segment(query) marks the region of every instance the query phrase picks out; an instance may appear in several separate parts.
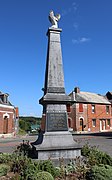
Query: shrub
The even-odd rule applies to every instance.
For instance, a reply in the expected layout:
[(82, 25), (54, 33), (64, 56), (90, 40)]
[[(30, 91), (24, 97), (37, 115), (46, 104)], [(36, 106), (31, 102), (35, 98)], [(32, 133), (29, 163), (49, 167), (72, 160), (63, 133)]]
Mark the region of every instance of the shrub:
[(22, 156), (20, 155), (26, 156), (30, 158), (37, 158), (38, 160), (38, 152), (37, 152), (35, 147), (33, 145), (32, 148), (29, 142), (29, 141), (26, 140), (25, 142), (24, 139), (22, 143), (20, 143), (20, 146), (19, 144), (14, 152), (15, 153), (17, 153), (15, 154)]
[(29, 158), (26, 156), (22, 155), (14, 154), (12, 161), (10, 163), (11, 168), (14, 173), (18, 173), (21, 177), (21, 178), (26, 179), (35, 180), (38, 172), (42, 171), (46, 171), (50, 173), (54, 177), (56, 177), (58, 173), (59, 176), (59, 171), (55, 168), (50, 160), (40, 161), (34, 161), (30, 158)]
[(16, 153), (16, 154), (25, 156), (29, 157), (29, 154), (32, 150), (31, 145), (30, 147), (29, 141), (24, 141), (23, 139), (23, 141), (19, 146), (18, 144), (17, 148), (14, 153)]
[(66, 167), (65, 165), (65, 172), (67, 176), (69, 173), (73, 173), (76, 172), (76, 161), (74, 160), (73, 162), (72, 159)]
[(81, 151), (81, 154), (86, 157), (87, 157), (88, 164), (92, 165), (92, 166), (96, 164), (97, 165), (101, 164), (108, 165), (112, 166), (112, 157), (110, 156), (106, 153), (98, 150), (98, 148), (94, 146), (92, 147), (91, 147), (87, 144), (85, 145), (84, 145)]
[(36, 164), (32, 162), (31, 164), (28, 164), (27, 168), (25, 170), (24, 175), (25, 173), (25, 178), (31, 180), (36, 180), (37, 174), (39, 172), (38, 163), (36, 163)]
[(6, 175), (7, 173), (10, 169), (10, 167), (8, 165), (4, 164), (0, 164), (0, 177)]
[(60, 170), (55, 167), (54, 166), (51, 160), (45, 160), (43, 161), (39, 161), (39, 166), (38, 167), (40, 171), (46, 171), (50, 173), (50, 175), (51, 173), (53, 177), (59, 176), (60, 172), (58, 171)]
[(26, 171), (28, 167), (32, 164), (33, 164), (32, 160), (31, 159), (26, 157), (27, 156), (18, 156), (14, 155), (14, 157), (10, 163), (11, 169), (15, 174), (16, 172), (20, 174), (20, 175), (24, 177), (25, 175), (26, 177)]
[(12, 157), (12, 155), (10, 154), (5, 153), (1, 153), (0, 156), (0, 163), (7, 163), (11, 161)]
[(87, 172), (86, 177), (87, 180), (112, 180), (112, 167), (108, 165), (100, 165), (98, 166), (96, 165), (94, 166)]
[[(5, 154), (0, 154), (0, 162), (6, 163), (10, 166), (10, 170), (13, 172), (18, 174), (21, 179), (28, 179), (32, 180), (36, 179), (37, 173), (41, 171), (45, 171), (50, 173), (54, 177), (58, 176), (60, 173), (60, 172), (57, 168), (53, 166), (52, 162), (50, 160), (40, 161), (34, 161), (30, 158), (29, 158), (24, 154), (28, 154), (26, 152), (27, 148), (25, 148), (25, 153), (21, 153), (21, 151), (17, 151), (12, 154), (13, 155)], [(24, 152), (24, 147), (22, 147), (22, 151)], [(4, 172), (6, 172), (5, 169)], [(2, 171), (3, 173), (3, 170)]]
[(38, 173), (37, 174), (36, 180), (54, 180), (53, 176), (48, 172), (43, 171)]
[(91, 149), (92, 148), (88, 145), (90, 144), (86, 144), (82, 147), (81, 152), (81, 154), (84, 156), (88, 157), (90, 153)]

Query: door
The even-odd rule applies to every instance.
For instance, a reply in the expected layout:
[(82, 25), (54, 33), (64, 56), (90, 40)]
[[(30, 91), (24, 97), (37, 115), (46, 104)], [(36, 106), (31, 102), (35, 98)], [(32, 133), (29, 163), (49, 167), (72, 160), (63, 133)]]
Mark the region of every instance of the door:
[(107, 129), (106, 128), (106, 120), (104, 118), (103, 123), (103, 130)]
[(6, 115), (4, 118), (3, 131), (3, 133), (6, 134), (8, 133), (8, 117)]
[(102, 120), (100, 120), (100, 131), (101, 131), (105, 130), (106, 126), (106, 120), (104, 119)]
[(80, 129), (78, 130), (83, 131), (84, 131), (84, 125), (82, 117), (80, 120)]

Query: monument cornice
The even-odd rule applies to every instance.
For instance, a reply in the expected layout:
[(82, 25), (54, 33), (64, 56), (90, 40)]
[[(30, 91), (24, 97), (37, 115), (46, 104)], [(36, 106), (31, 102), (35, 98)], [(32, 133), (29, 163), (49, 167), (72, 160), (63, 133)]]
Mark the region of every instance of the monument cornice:
[(70, 104), (68, 103), (72, 104), (76, 102), (73, 100), (72, 99), (72, 98), (65, 94), (60, 94), (56, 93), (58, 94), (51, 93), (47, 93), (46, 95), (42, 97), (39, 101), (40, 104)]
[(59, 33), (63, 31), (62, 30), (61, 28), (57, 28), (49, 27), (47, 33), (46, 34), (48, 37), (49, 33), (53, 33), (51, 32), (55, 33)]

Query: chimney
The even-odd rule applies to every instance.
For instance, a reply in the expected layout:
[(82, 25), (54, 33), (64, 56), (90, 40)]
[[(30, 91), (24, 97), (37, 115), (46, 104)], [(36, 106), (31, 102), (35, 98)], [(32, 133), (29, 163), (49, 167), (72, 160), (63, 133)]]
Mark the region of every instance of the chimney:
[(74, 90), (75, 93), (80, 93), (80, 88), (79, 87), (75, 87)]

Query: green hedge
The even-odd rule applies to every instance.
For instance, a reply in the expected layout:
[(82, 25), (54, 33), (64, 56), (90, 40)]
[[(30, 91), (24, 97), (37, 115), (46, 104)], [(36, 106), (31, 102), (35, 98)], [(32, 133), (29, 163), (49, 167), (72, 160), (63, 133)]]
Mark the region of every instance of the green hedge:
[(7, 173), (10, 169), (10, 166), (5, 164), (0, 164), (0, 177), (3, 176), (7, 175)]
[(101, 164), (108, 165), (112, 166), (112, 157), (106, 153), (101, 151), (95, 146), (92, 147), (87, 144), (85, 145), (84, 145), (81, 151), (82, 156), (83, 156), (87, 157), (88, 161), (88, 164), (94, 166), (92, 165), (97, 165)]
[(106, 165), (100, 165), (98, 166), (96, 165), (94, 166), (87, 172), (86, 177), (87, 180), (112, 180), (112, 166)]

